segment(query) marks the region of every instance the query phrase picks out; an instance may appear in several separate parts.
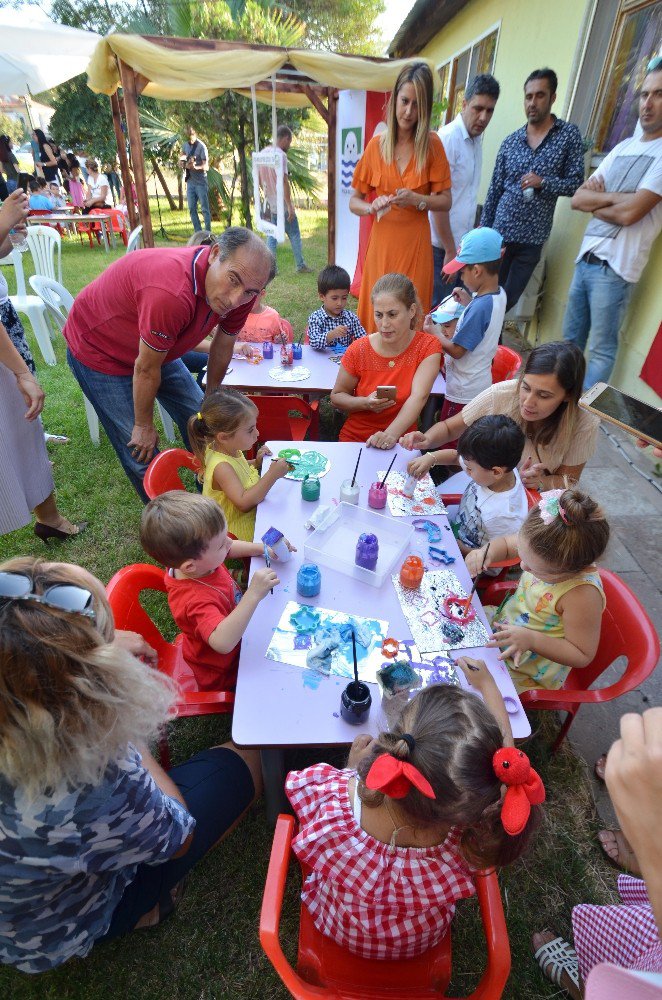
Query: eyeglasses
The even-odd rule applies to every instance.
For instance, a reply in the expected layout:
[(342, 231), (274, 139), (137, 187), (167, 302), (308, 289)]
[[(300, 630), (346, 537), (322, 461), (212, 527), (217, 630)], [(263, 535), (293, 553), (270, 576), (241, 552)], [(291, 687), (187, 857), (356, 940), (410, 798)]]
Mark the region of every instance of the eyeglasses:
[(42, 595), (35, 593), (33, 580), (27, 575), (9, 572), (0, 572), (0, 602), (7, 601), (27, 600), (63, 611), (82, 615), (96, 621), (96, 614), (92, 606), (94, 599), (92, 592), (75, 584), (54, 584), (47, 588)]

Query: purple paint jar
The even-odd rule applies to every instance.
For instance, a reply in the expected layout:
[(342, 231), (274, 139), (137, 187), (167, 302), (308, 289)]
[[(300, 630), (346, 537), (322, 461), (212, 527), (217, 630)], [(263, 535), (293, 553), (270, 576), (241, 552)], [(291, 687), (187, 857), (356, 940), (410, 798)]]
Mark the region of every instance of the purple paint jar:
[(369, 487), (368, 502), (369, 506), (374, 509), (382, 509), (386, 506), (387, 498), (387, 487), (380, 482), (375, 482)]
[(263, 342), (262, 347), (262, 354), (263, 358), (268, 360), (273, 359), (273, 344), (270, 342)]
[(356, 547), (355, 560), (356, 565), (372, 571), (376, 568), (378, 559), (379, 547), (378, 539), (376, 535), (371, 533), (363, 533), (359, 536)]

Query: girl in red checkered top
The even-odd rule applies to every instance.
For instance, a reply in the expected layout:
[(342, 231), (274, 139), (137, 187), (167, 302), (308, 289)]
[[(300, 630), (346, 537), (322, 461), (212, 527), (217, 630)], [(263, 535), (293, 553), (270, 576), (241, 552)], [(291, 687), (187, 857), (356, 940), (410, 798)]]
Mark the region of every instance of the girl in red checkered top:
[(511, 863), (523, 853), (539, 823), (539, 805), (544, 799), (544, 786), (524, 753), (514, 748), (511, 729), (500, 692), (483, 661), (462, 657), (456, 662), (482, 698), (454, 686), (433, 685), (418, 693), (404, 708), (394, 728), (374, 739), (363, 734), (354, 741), (345, 770), (322, 763), (288, 775), (285, 788), (300, 824), (292, 849), (308, 871), (301, 896), (318, 930), (353, 953), (369, 959), (401, 959), (416, 956), (437, 944), (447, 932), (458, 900), (474, 893), (473, 873), (480, 868)]

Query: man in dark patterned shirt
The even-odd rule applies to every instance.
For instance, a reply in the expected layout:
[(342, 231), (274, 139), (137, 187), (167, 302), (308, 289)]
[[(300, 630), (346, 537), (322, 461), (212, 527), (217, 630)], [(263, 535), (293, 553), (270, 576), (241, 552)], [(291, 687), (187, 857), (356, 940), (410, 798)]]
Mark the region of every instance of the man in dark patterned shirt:
[(543, 245), (551, 232), (556, 201), (559, 196), (572, 196), (584, 180), (584, 165), (582, 139), (577, 127), (556, 117), (550, 112), (556, 98), (557, 77), (553, 70), (546, 68), (532, 71), (524, 84), (524, 107), (528, 123), (504, 139), (499, 150), (481, 219), (481, 225), (495, 228), (503, 235), (505, 250), (498, 281), (507, 293), (507, 310), (513, 309), (522, 294), (536, 265), (540, 259)]

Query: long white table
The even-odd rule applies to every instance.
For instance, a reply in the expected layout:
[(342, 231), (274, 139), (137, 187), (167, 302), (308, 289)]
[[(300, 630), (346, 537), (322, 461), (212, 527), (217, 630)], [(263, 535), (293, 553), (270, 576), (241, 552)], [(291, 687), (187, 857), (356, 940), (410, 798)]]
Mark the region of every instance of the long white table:
[[(230, 363), (231, 370), (224, 376), (223, 385), (242, 390), (257, 390), (264, 393), (279, 394), (328, 394), (335, 384), (339, 366), (332, 359), (333, 353), (329, 350), (317, 351), (306, 344), (302, 344), (302, 360), (294, 362), (293, 368), (303, 366), (309, 370), (310, 374), (306, 379), (298, 381), (276, 381), (269, 376), (269, 371), (275, 367), (280, 367), (280, 346), (274, 344), (274, 359), (264, 359), (258, 364), (253, 364), (243, 359), (233, 358)], [(445, 378), (440, 372), (433, 385), (432, 395), (445, 395)], [(255, 344), (256, 349), (262, 345)]]
[(115, 242), (112, 226), (112, 216), (108, 214), (85, 215), (77, 214), (71, 215), (61, 210), (49, 214), (28, 216), (27, 220), (28, 224), (35, 225), (44, 224), (66, 226), (76, 233), (80, 224), (97, 222), (100, 224), (105, 252), (108, 253), (110, 248), (109, 235), (114, 248)]
[[(366, 725), (350, 726), (340, 717), (339, 704), (347, 678), (315, 675), (311, 684), (311, 671), (265, 658), (272, 632), (289, 600), (388, 620), (388, 634), (400, 640), (411, 635), (390, 577), (377, 589), (326, 567), (320, 567), (322, 578), (321, 592), (315, 599), (300, 598), (296, 589), (296, 573), (304, 558), (304, 544), (308, 532), (304, 523), (318, 504), (302, 501), (300, 483), (281, 478), (257, 509), (255, 536), (257, 540), (272, 525), (280, 529), (299, 550), (287, 563), (273, 563), (282, 583), (261, 602), (242, 640), (232, 731), (236, 744), (261, 747), (268, 814), (272, 820), (282, 806), (282, 783), (284, 775), (284, 748), (302, 745), (320, 746), (349, 744), (361, 732), (377, 733), (385, 724), (378, 684), (371, 685), (373, 703)], [(360, 445), (310, 441), (309, 446), (331, 458), (331, 469), (321, 480), (321, 503), (327, 504), (338, 498), (341, 481), (351, 476)], [(512, 700), (511, 724), (515, 737), (529, 736), (531, 729), (506, 667), (498, 659), (497, 649), (481, 648), (470, 653), (485, 660), (503, 694)], [(394, 453), (364, 447), (356, 481), (362, 486), (360, 506), (367, 507), (368, 485), (375, 480), (377, 471), (386, 469)], [(442, 540), (437, 544), (457, 559), (451, 567), (468, 594), (472, 582), (445, 516), (431, 518), (442, 527)], [(427, 553), (427, 534), (416, 531), (411, 552)], [(403, 472), (412, 454), (398, 447), (394, 470)], [(293, 443), (277, 440), (268, 444), (274, 454)], [(476, 594), (472, 602), (482, 620), (486, 619)], [(251, 570), (263, 565), (262, 560), (253, 560)], [(388, 514), (388, 507), (377, 513)], [(404, 523), (410, 519), (397, 518)]]

